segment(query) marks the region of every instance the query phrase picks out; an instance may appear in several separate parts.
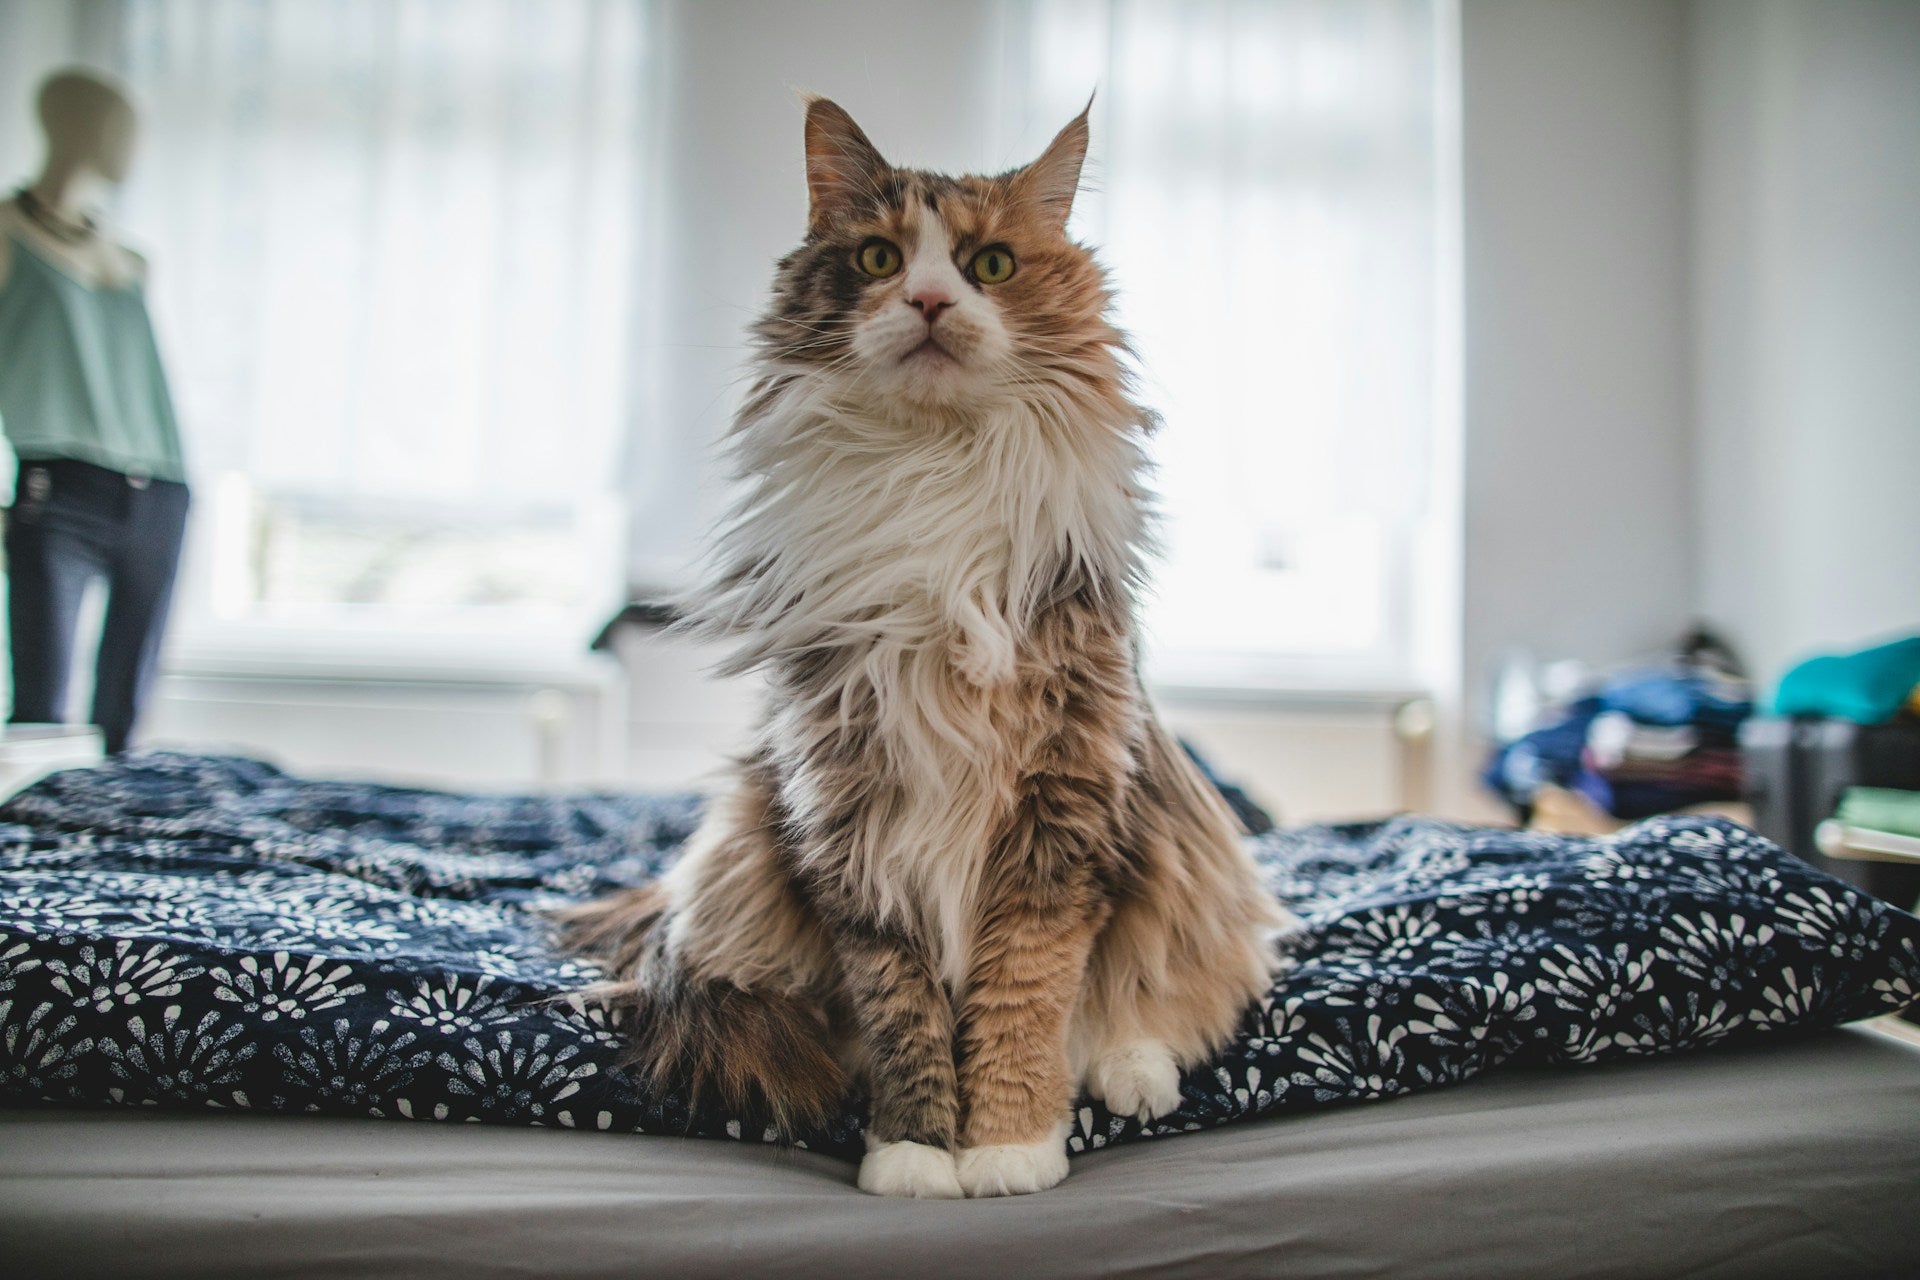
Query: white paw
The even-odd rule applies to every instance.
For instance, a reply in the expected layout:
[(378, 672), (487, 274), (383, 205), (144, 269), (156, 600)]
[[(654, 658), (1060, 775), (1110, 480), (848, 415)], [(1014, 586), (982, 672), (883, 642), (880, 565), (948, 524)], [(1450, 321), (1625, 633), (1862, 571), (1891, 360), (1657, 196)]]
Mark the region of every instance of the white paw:
[(969, 1198), (1027, 1194), (1047, 1189), (1059, 1183), (1068, 1174), (1068, 1160), (1065, 1148), (1065, 1127), (1063, 1123), (1048, 1139), (1033, 1143), (985, 1145), (961, 1150), (957, 1163), (959, 1183)]
[(967, 613), (971, 615), (971, 626), (968, 618), (963, 617), (952, 650), (952, 660), (962, 676), (975, 686), (983, 689), (995, 687), (1011, 680), (1014, 674), (1016, 657), (1013, 637), (1003, 625), (995, 625), (984, 610), (970, 603)]
[(872, 1143), (859, 1168), (858, 1185), (861, 1190), (876, 1195), (932, 1199), (957, 1199), (963, 1196), (962, 1186), (956, 1175), (955, 1158), (950, 1152), (909, 1140), (889, 1143)]
[(1099, 1054), (1089, 1066), (1086, 1082), (1089, 1094), (1100, 1100), (1116, 1115), (1135, 1117), (1144, 1124), (1177, 1110), (1183, 1101), (1180, 1089), (1180, 1071), (1169, 1049), (1158, 1041), (1142, 1040)]

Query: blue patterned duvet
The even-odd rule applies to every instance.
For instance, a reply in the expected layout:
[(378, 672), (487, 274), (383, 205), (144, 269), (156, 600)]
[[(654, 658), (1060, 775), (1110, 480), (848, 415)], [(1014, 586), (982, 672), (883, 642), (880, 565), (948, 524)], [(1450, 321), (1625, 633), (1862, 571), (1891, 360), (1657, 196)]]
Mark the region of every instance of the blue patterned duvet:
[[(297, 779), (256, 761), (159, 753), (50, 777), (0, 809), (0, 1103), (253, 1109), (766, 1139), (770, 1134), (640, 1087), (619, 1069), (620, 1034), (602, 1011), (563, 998), (599, 971), (556, 951), (539, 909), (649, 878), (671, 862), (701, 810), (695, 796), (480, 797)], [(1920, 922), (1822, 875), (1737, 825), (1711, 819), (1653, 819), (1607, 839), (1582, 839), (1401, 820), (1270, 833), (1252, 842), (1272, 890), (1308, 922), (1291, 964), (1217, 1061), (1186, 1076), (1184, 1108), (1146, 1128), (1083, 1101), (1068, 1140), (1075, 1151), (1244, 1118), (1396, 1096), (1507, 1064), (1566, 1066), (1809, 1030), (1900, 1008), (1920, 997)], [(859, 1099), (805, 1145), (846, 1154), (858, 1151)]]

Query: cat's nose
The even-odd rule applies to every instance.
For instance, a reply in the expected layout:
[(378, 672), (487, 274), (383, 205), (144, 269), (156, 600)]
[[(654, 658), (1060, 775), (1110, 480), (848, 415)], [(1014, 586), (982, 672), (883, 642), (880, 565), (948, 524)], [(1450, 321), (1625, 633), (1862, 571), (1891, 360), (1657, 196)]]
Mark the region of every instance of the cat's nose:
[(915, 294), (908, 299), (909, 305), (918, 310), (930, 326), (934, 323), (943, 312), (954, 305), (954, 298), (938, 290), (928, 289)]

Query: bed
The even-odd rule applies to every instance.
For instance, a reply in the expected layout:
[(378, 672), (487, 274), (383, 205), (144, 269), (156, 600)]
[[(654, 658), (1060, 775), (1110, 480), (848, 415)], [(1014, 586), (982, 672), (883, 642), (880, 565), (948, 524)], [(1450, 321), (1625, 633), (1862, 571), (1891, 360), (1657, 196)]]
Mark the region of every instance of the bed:
[(0, 1256), (5, 1274), (726, 1275), (1907, 1275), (1920, 1255), (1920, 1047), (1857, 1020), (1908, 1004), (1920, 975), (1920, 923), (1827, 880), (1740, 828), (1711, 819), (1659, 821), (1595, 840), (1457, 828), (1412, 819), (1268, 835), (1255, 846), (1273, 890), (1307, 915), (1308, 936), (1230, 1050), (1183, 1082), (1188, 1105), (1153, 1127), (1076, 1107), (1073, 1176), (1053, 1192), (1002, 1202), (901, 1205), (852, 1190), (859, 1106), (790, 1150), (730, 1118), (637, 1090), (618, 1070), (618, 1035), (560, 994), (592, 972), (552, 950), (536, 908), (658, 872), (699, 814), (697, 797), (466, 797), (294, 779), (256, 761), (157, 754), (48, 778), (0, 809), (0, 1100)]
[(1038, 1198), (962, 1203), (885, 1202), (852, 1191), (849, 1166), (834, 1157), (756, 1145), (476, 1126), (404, 1126), (376, 1120), (0, 1110), (0, 1247), (14, 1276), (678, 1276), (851, 1276), (1462, 1277), (1616, 1276), (1761, 1277), (1910, 1276), (1920, 1272), (1920, 1047), (1862, 1027), (1776, 1049), (1735, 1049), (1571, 1072), (1510, 1072), (1376, 1106), (1253, 1122), (1079, 1157), (1067, 1182)]

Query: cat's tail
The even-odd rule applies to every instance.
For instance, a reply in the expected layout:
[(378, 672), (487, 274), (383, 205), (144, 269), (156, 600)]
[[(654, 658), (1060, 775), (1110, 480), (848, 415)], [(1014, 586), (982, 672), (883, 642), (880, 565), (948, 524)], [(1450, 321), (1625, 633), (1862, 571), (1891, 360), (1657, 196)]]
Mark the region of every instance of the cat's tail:
[(665, 887), (656, 883), (558, 913), (568, 947), (605, 964), (615, 977), (587, 988), (580, 995), (620, 1013), (628, 1040), (627, 1062), (658, 1091), (682, 1091), (692, 1109), (711, 1102), (730, 1115), (772, 1126), (788, 1140), (831, 1118), (848, 1089), (844, 1071), (830, 1050), (830, 1032), (823, 1012), (814, 1004), (790, 994), (744, 989), (728, 980), (690, 974), (671, 954), (668, 943), (674, 916)]

